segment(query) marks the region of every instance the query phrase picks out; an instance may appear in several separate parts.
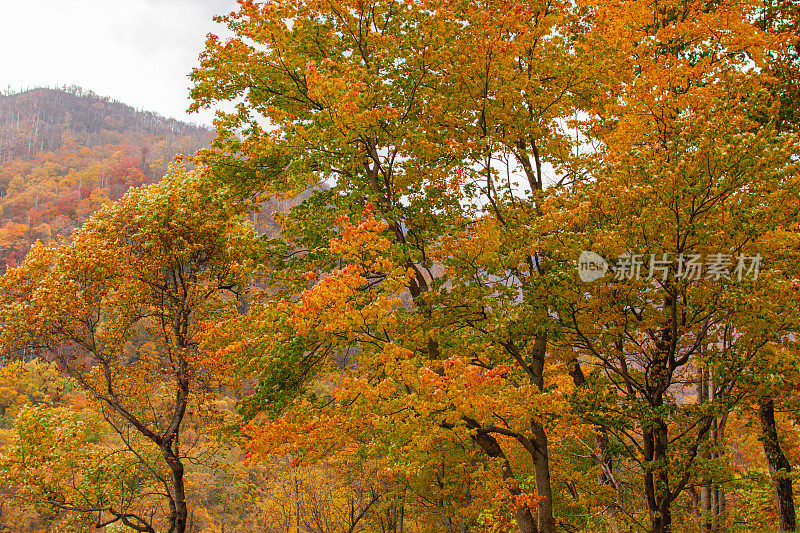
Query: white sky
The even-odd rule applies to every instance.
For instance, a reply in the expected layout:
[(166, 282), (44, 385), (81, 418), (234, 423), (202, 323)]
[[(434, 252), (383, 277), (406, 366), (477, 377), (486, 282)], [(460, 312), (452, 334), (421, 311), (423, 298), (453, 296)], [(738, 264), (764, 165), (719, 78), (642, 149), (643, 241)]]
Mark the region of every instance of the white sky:
[(42, 86), (76, 85), (140, 109), (187, 121), (211, 125), (213, 112), (204, 112), (188, 115), (185, 111), (189, 104), (189, 81), (187, 76), (198, 63), (198, 57), (204, 46), (206, 35), (210, 32), (222, 36), (228, 35), (223, 26), (212, 21), (215, 14), (225, 14), (238, 8), (235, 0), (0, 0), (0, 90), (9, 87), (14, 91)]

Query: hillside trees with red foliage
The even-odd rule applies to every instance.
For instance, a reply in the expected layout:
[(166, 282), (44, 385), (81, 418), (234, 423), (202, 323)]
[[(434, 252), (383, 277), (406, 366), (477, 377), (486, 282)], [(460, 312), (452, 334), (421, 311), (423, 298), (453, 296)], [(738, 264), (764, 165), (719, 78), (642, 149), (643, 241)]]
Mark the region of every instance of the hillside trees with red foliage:
[(176, 154), (191, 154), (208, 143), (211, 133), (203, 128), (134, 109), (125, 105), (74, 87), (61, 90), (38, 89), (0, 97), (0, 271), (20, 263), (34, 242), (67, 237), (100, 207), (120, 198), (131, 188), (155, 182), (163, 175)]

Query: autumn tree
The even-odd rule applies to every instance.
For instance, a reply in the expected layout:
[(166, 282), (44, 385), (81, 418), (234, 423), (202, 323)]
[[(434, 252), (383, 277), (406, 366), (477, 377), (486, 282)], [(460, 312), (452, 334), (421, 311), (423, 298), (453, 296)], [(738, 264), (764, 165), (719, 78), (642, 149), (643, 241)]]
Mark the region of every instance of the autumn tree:
[[(786, 52), (787, 34), (764, 30), (759, 5), (738, 1), (706, 3), (632, 1), (620, 3), (309, 2), (300, 4), (240, 2), (240, 11), (221, 18), (235, 35), (224, 43), (212, 35), (193, 78), (195, 108), (233, 100), (237, 111), (219, 115), (216, 149), (200, 156), (220, 181), (240, 194), (292, 195), (317, 186), (310, 199), (280, 217), (284, 239), (273, 242), (271, 289), (256, 297), (249, 315), (234, 318), (211, 342), (220, 358), (260, 383), (242, 405), (254, 456), (285, 453), (318, 455), (353, 445), (400, 476), (387, 501), (435, 500), (444, 523), (476, 527), (488, 516), (498, 525), (507, 519), (497, 502), (510, 508), (519, 531), (553, 531), (559, 519), (568, 527), (591, 527), (585, 517), (601, 510), (607, 526), (673, 531), (673, 506), (695, 482), (722, 497), (712, 466), (723, 461), (725, 416), (743, 397), (741, 377), (757, 368), (755, 360), (794, 330), (790, 258), (796, 226), (796, 138), (777, 127), (781, 111), (768, 69), (771, 59)], [(583, 249), (631, 259), (630, 269), (589, 287), (575, 283), (574, 263)], [(699, 271), (685, 262), (698, 254), (740, 267), (736, 281)], [(658, 265), (676, 268), (670, 275), (638, 279), (633, 274)], [(476, 487), (481, 476), (493, 480), (503, 497), (489, 498)], [(767, 257), (760, 279), (742, 257)], [(634, 474), (619, 480), (613, 461)], [(686, 401), (686, 388), (703, 393), (693, 402)], [(317, 395), (308, 384), (328, 384)], [(641, 487), (641, 500), (625, 489)]]
[(59, 401), (63, 393), (64, 380), (53, 364), (35, 359), (27, 363), (12, 361), (0, 369), (0, 418), (12, 421), (16, 412), (22, 407), (28, 404), (38, 404), (47, 401)]
[[(632, 1), (623, 5), (596, 3), (598, 51), (608, 69), (609, 98), (595, 108), (597, 129), (593, 133), (603, 144), (600, 163), (592, 179), (548, 204), (556, 219), (541, 228), (561, 260), (575, 262), (582, 250), (598, 252), (616, 264), (603, 280), (578, 285), (557, 300), (565, 341), (596, 380), (605, 381), (612, 398), (606, 402), (587, 401), (594, 410), (591, 420), (608, 431), (639, 470), (649, 531), (670, 531), (676, 527), (672, 505), (695, 480), (706, 492), (713, 465), (709, 458), (723, 448), (726, 413), (742, 398), (742, 377), (773, 343), (785, 343), (796, 329), (796, 297), (790, 289), (797, 273), (789, 260), (796, 245), (796, 138), (776, 128), (780, 104), (770, 95), (770, 78), (751, 65), (766, 68), (768, 55), (783, 48), (783, 36), (761, 32), (754, 23), (755, 5), (731, 2), (709, 7), (680, 2), (660, 4)], [(717, 503), (713, 512), (705, 493), (702, 527), (712, 527), (708, 514), (724, 510), (724, 495), (715, 488)], [(617, 481), (616, 507), (630, 516), (637, 514), (628, 508)], [(688, 385), (698, 388), (698, 402), (686, 401)]]
[(25, 405), (20, 411), (0, 454), (0, 478), (7, 490), (6, 499), (19, 513), (33, 511), (50, 525), (76, 531), (87, 531), (98, 525), (103, 526), (122, 520), (134, 523), (134, 517), (144, 502), (152, 503), (152, 495), (158, 490), (144, 464), (131, 452), (105, 439), (107, 430), (98, 414), (89, 409), (79, 409), (74, 406)]
[[(323, 287), (345, 275), (347, 287), (363, 281), (365, 294), (389, 292), (407, 292), (413, 311), (400, 329), (385, 330), (368, 321), (347, 326), (364, 330), (343, 339), (317, 334), (321, 323), (280, 343), (248, 343), (250, 358), (266, 348), (286, 357), (252, 372), (299, 384), (342, 350), (361, 350), (354, 357), (363, 367), (378, 347), (385, 357), (411, 360), (410, 375), (429, 370), (446, 381), (458, 378), (449, 371), (505, 374), (507, 366), (514, 376), (501, 379), (519, 395), (549, 400), (546, 358), (549, 320), (544, 286), (532, 282), (548, 272), (521, 228), (526, 219), (538, 216), (548, 163), (565, 182), (577, 177), (570, 133), (564, 130), (564, 118), (573, 117), (577, 102), (592, 95), (583, 62), (589, 57), (579, 40), (587, 12), (569, 3), (437, 2), (370, 2), (285, 4), (241, 2), (239, 12), (223, 18), (236, 36), (225, 43), (212, 36), (193, 76), (195, 108), (244, 97), (236, 113), (219, 115), (217, 150), (201, 157), (226, 184), (275, 195), (291, 194), (323, 182), (327, 185), (302, 206), (283, 218), (285, 234), (295, 251), (279, 267), (286, 300), (304, 288), (301, 274), (308, 269)], [(473, 412), (452, 398), (429, 413), (426, 438), (467, 439), (463, 464), (473, 464), (471, 445), (503, 472), (520, 531), (554, 531), (555, 523), (548, 432), (555, 431), (557, 417), (523, 402), (510, 420), (489, 411)], [(327, 243), (341, 224), (371, 224), (369, 216), (385, 222), (389, 242), (381, 253), (389, 260), (362, 277), (352, 259), (332, 255)], [(404, 378), (396, 392), (413, 403), (422, 385)], [(522, 453), (534, 467), (530, 483), (517, 473), (515, 454)], [(453, 252), (457, 243), (474, 239), (474, 254)], [(268, 380), (259, 387), (267, 401), (275, 383)], [(389, 266), (411, 272), (407, 278), (389, 275)], [(263, 329), (280, 319), (264, 311)], [(376, 362), (369, 382), (379, 379), (383, 364)], [(419, 417), (411, 408), (396, 417)], [(362, 211), (370, 205), (374, 212), (362, 221)]]
[[(787, 46), (774, 52), (769, 57), (768, 71), (772, 76), (771, 89), (781, 104), (776, 123), (779, 128), (789, 131), (797, 131), (800, 124), (800, 117), (797, 111), (800, 100), (800, 35), (797, 31), (797, 26), (800, 19), (800, 7), (792, 2), (777, 1), (765, 3), (759, 14), (758, 22), (763, 29), (783, 36)], [(769, 470), (773, 477), (776, 503), (781, 531), (793, 531), (796, 524), (796, 514), (794, 508), (794, 493), (792, 484), (791, 467), (780, 441), (776, 421), (775, 402), (781, 395), (767, 393), (759, 396), (758, 408), (760, 424), (762, 429), (762, 440)], [(787, 374), (777, 373), (789, 383), (793, 383), (791, 372)], [(776, 375), (771, 372), (767, 375)]]
[[(121, 201), (100, 210), (67, 242), (48, 245), (36, 244), (21, 266), (8, 272), (2, 280), (2, 337), (5, 343), (31, 346), (44, 357), (54, 361), (90, 397), (120, 440), (121, 456), (132, 460), (151, 482), (157, 498), (138, 508), (136, 498), (121, 500), (128, 503), (124, 508), (100, 497), (92, 506), (80, 498), (80, 492), (42, 493), (53, 506), (80, 513), (99, 513), (97, 527), (120, 521), (133, 530), (184, 532), (188, 513), (184, 480), (186, 460), (198, 458), (198, 436), (208, 429), (188, 431), (187, 426), (201, 424), (211, 416), (207, 383), (210, 377), (198, 348), (198, 334), (206, 328), (204, 323), (236, 310), (236, 293), (246, 280), (250, 263), (247, 258), (255, 242), (252, 230), (235, 208), (219, 201), (220, 193), (205, 186), (202, 172), (187, 172), (178, 166), (159, 184), (129, 192)], [(32, 485), (45, 479), (24, 479)]]

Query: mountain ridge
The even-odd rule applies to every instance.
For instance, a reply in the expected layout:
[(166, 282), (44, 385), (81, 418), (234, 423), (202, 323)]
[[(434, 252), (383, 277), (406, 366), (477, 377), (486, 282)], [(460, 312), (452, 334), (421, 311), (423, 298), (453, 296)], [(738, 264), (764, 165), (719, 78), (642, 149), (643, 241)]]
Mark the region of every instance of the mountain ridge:
[(21, 262), (34, 242), (67, 237), (101, 206), (118, 199), (131, 188), (156, 182), (163, 176), (176, 154), (190, 155), (209, 145), (213, 131), (147, 111), (139, 111), (128, 105), (77, 87), (59, 89), (38, 88), (16, 93), (7, 93), (0, 96), (0, 272)]
[(82, 144), (90, 147), (103, 142), (109, 135), (134, 132), (142, 135), (208, 137), (212, 132), (203, 126), (188, 123), (150, 111), (138, 110), (129, 105), (76, 86), (57, 88), (39, 87), (15, 93), (4, 93), (0, 99), (0, 164), (15, 158), (29, 159), (38, 153), (55, 150), (63, 143), (65, 133), (82, 140)]

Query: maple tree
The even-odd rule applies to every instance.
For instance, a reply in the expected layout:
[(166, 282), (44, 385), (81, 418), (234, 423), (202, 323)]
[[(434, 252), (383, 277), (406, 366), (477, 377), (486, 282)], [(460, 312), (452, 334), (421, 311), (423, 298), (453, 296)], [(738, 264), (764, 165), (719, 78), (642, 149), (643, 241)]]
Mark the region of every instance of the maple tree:
[(63, 379), (54, 365), (35, 359), (25, 364), (18, 361), (12, 361), (0, 369), (0, 417), (7, 420), (13, 419), (16, 412), (25, 405), (42, 403), (46, 399), (57, 402), (63, 394)]
[[(414, 358), (396, 392), (410, 399), (420, 392), (416, 374), (427, 369), (444, 376), (452, 357), (465, 372), (514, 370), (515, 395), (550, 398), (544, 375), (548, 317), (530, 280), (544, 272), (519, 229), (525, 217), (536, 216), (538, 198), (545, 186), (544, 163), (555, 165), (574, 178), (570, 138), (558, 121), (573, 114), (576, 102), (591, 93), (587, 75), (578, 68), (587, 57), (574, 50), (585, 11), (566, 4), (532, 3), (509, 9), (505, 3), (473, 4), (434, 2), (411, 4), (371, 2), (282, 4), (241, 2), (241, 10), (225, 19), (238, 38), (223, 43), (211, 36), (194, 78), (196, 107), (222, 100), (246, 99), (237, 112), (219, 116), (217, 150), (200, 156), (226, 183), (270, 194), (288, 195), (328, 179), (328, 185), (283, 220), (291, 246), (308, 252), (279, 266), (287, 297), (302, 285), (302, 276), (290, 277), (293, 268), (330, 273), (315, 289), (339, 295), (342, 307), (367, 307), (329, 319), (326, 328), (339, 328), (338, 336), (315, 335), (322, 322), (269, 346), (286, 357), (277, 370), (255, 369), (261, 375), (279, 376), (296, 384), (344, 346), (358, 347), (361, 369), (380, 345), (386, 358)], [(413, 439), (437, 436), (470, 441), (493, 461), (500, 461), (520, 531), (551, 531), (555, 528), (548, 441), (549, 417), (521, 401), (513, 429), (490, 411), (474, 413), (450, 397)], [(338, 259), (325, 251), (337, 217), (346, 214), (353, 225), (369, 204), (392, 236), (381, 251), (392, 262), (359, 267), (345, 257), (343, 270), (332, 270)], [(393, 305), (389, 295), (403, 290), (406, 286), (414, 312), (390, 329), (371, 315)], [(475, 217), (485, 218), (476, 249), (503, 234), (502, 249), (476, 250), (477, 258), (455, 253), (442, 242), (468, 241)], [(535, 466), (529, 487), (520, 488), (508, 449), (519, 448)], [(346, 301), (347, 290), (362, 281), (377, 300)], [(497, 276), (516, 279), (523, 287), (522, 301), (517, 301), (519, 288), (508, 287), (497, 294)], [(360, 336), (343, 332), (355, 324), (338, 322), (366, 312)], [(524, 173), (524, 186), (497, 171), (502, 164)], [(266, 311), (261, 326), (270, 329), (279, 318)], [(266, 118), (278, 129), (265, 132), (259, 119)], [(378, 359), (368, 384), (384, 371)], [(474, 462), (468, 447), (463, 449), (465, 465)], [(390, 267), (404, 272), (399, 278), (383, 270)], [(420, 416), (410, 408), (396, 418)], [(456, 275), (440, 275), (443, 268), (452, 268)], [(265, 348), (255, 343), (249, 356)], [(271, 382), (261, 384), (261, 391), (271, 391)]]
[[(188, 514), (184, 479), (185, 461), (203, 458), (199, 431), (192, 426), (215, 423), (207, 383), (210, 378), (198, 349), (198, 335), (204, 322), (236, 310), (235, 291), (246, 282), (250, 265), (248, 256), (257, 242), (250, 226), (243, 221), (243, 215), (217, 200), (220, 193), (205, 187), (202, 175), (176, 166), (164, 180), (147, 188), (133, 190), (117, 203), (104, 207), (66, 243), (35, 246), (23, 263), (6, 274), (2, 282), (2, 338), (9, 345), (23, 345), (57, 362), (61, 370), (71, 377), (94, 403), (119, 440), (119, 468), (127, 472), (135, 462), (135, 473), (149, 479), (151, 489), (142, 495), (154, 494), (141, 509), (137, 498), (122, 497), (123, 507), (117, 507), (113, 496), (100, 491), (97, 502), (84, 501), (80, 490), (61, 493), (44, 492), (49, 503), (63, 509), (85, 513), (98, 513), (97, 527), (119, 521), (136, 531), (185, 531)], [(35, 486), (23, 468), (20, 482)], [(58, 489), (71, 486), (68, 479), (56, 480)], [(41, 454), (50, 449), (46, 446), (26, 453)], [(158, 510), (164, 501), (168, 506), (163, 518)], [(63, 469), (50, 465), (54, 478)], [(54, 429), (43, 427), (30, 435)], [(137, 494), (137, 482), (129, 486)], [(70, 438), (56, 433), (53, 438)]]
[[(553, 247), (577, 257), (581, 250), (592, 250), (612, 258), (627, 257), (610, 280), (574, 288), (573, 298), (559, 299), (559, 315), (574, 349), (598, 380), (608, 380), (613, 400), (597, 406), (596, 421), (626, 447), (623, 457), (635, 459), (641, 471), (651, 531), (670, 531), (673, 526), (671, 505), (699, 473), (704, 514), (711, 514), (707, 473), (720, 457), (715, 449), (725, 448), (724, 427), (729, 411), (741, 397), (741, 374), (753, 366), (769, 343), (788, 342), (796, 328), (795, 299), (796, 268), (784, 259), (796, 246), (796, 178), (793, 169), (797, 138), (782, 134), (775, 126), (777, 111), (768, 91), (769, 78), (750, 70), (751, 61), (763, 67), (770, 50), (781, 50), (782, 40), (755, 28), (748, 13), (752, 6), (728, 3), (713, 11), (686, 4), (656, 8), (647, 2), (629, 2), (622, 16), (615, 5), (599, 4), (597, 30), (604, 57), (609, 57), (610, 80), (616, 99), (605, 104), (597, 117), (605, 147), (595, 179), (572, 190), (570, 200), (554, 199)], [(771, 254), (755, 282), (740, 271), (734, 277), (740, 285), (712, 271), (691, 271), (690, 257), (725, 258), (734, 273), (744, 257), (767, 252)], [(683, 399), (688, 382), (697, 385), (698, 403), (688, 403)], [(724, 510), (724, 495), (716, 488), (714, 515)], [(623, 509), (621, 488), (616, 482), (618, 508)], [(711, 527), (711, 517), (703, 516), (704, 527)]]
[(51, 515), (50, 521), (72, 531), (85, 531), (92, 527), (113, 524), (119, 520), (130, 523), (136, 529), (135, 515), (139, 510), (137, 503), (159, 488), (150, 483), (149, 474), (135, 455), (127, 450), (107, 447), (101, 438), (105, 431), (97, 414), (90, 411), (77, 411), (67, 407), (27, 406), (20, 411), (0, 459), (0, 468), (4, 485), (15, 489), (8, 499), (21, 507), (33, 507), (41, 516)]
[[(781, 105), (776, 121), (776, 127), (788, 131), (797, 131), (798, 123), (797, 105), (800, 87), (800, 36), (797, 32), (797, 23), (800, 18), (800, 8), (791, 2), (766, 2), (762, 11), (759, 21), (764, 30), (788, 36), (786, 48), (780, 49), (769, 57), (768, 71), (773, 77), (771, 88)], [(761, 395), (758, 404), (759, 421), (761, 427), (764, 452), (773, 482), (779, 526), (782, 531), (793, 531), (796, 525), (796, 517), (791, 472), (791, 465), (782, 448), (778, 433), (775, 412), (775, 401), (782, 395), (773, 389), (773, 393)], [(785, 383), (784, 388), (790, 388), (794, 381), (792, 372), (774, 372), (774, 368), (767, 370), (765, 379), (769, 384), (777, 374)], [(776, 360), (776, 367), (781, 368), (791, 357)], [(790, 352), (785, 351), (781, 353), (787, 356)]]
[[(772, 245), (791, 249), (794, 139), (771, 127), (769, 79), (758, 72), (786, 42), (786, 34), (762, 31), (756, 22), (758, 6), (743, 1), (713, 4), (629, 2), (622, 4), (458, 3), (241, 3), (239, 12), (223, 18), (236, 37), (223, 42), (211, 36), (194, 77), (195, 107), (244, 98), (234, 113), (219, 115), (216, 151), (201, 155), (221, 180), (242, 190), (287, 195), (322, 182), (327, 184), (305, 204), (280, 218), (289, 244), (275, 243), (274, 286), (236, 326), (242, 335), (220, 335), (221, 355), (262, 380), (244, 408), (250, 416), (261, 410), (279, 412), (313, 375), (327, 376), (331, 404), (300, 399), (277, 422), (250, 426), (254, 452), (286, 453), (277, 443), (289, 439), (293, 450), (331, 450), (362, 438), (392, 460), (394, 471), (426, 472), (445, 459), (426, 444), (459, 436), (488, 457), (509, 496), (519, 531), (554, 530), (557, 499), (571, 487), (553, 491), (552, 483), (584, 473), (551, 470), (553, 441), (565, 447), (591, 438), (598, 486), (571, 490), (575, 502), (598, 490), (606, 501), (598, 505), (610, 523), (629, 522), (656, 532), (673, 529), (671, 508), (706, 462), (724, 442), (725, 413), (739, 400), (733, 384), (765, 347), (793, 327), (790, 303), (773, 312), (767, 328), (755, 304), (730, 315), (759, 290), (766, 302), (783, 301), (780, 283), (745, 289), (710, 283), (653, 287), (646, 282), (588, 290), (573, 286), (566, 265), (576, 260), (582, 246), (612, 254), (641, 248), (643, 253), (752, 253)], [(629, 510), (612, 462), (639, 468), (644, 499)], [(688, 375), (702, 395), (686, 408), (673, 391)], [(464, 519), (478, 499), (470, 491), (449, 497)], [(474, 466), (473, 450), (444, 447), (440, 452)], [(331, 428), (325, 444), (305, 442), (311, 428)], [(652, 350), (634, 348), (646, 332), (663, 335)], [(788, 209), (760, 224), (750, 219), (777, 204)], [(640, 309), (635, 300), (649, 311), (639, 324), (617, 321)], [(527, 453), (534, 469), (530, 478), (520, 473), (519, 452)], [(385, 446), (394, 441), (412, 443), (393, 456)], [(693, 321), (676, 323), (686, 306)]]

